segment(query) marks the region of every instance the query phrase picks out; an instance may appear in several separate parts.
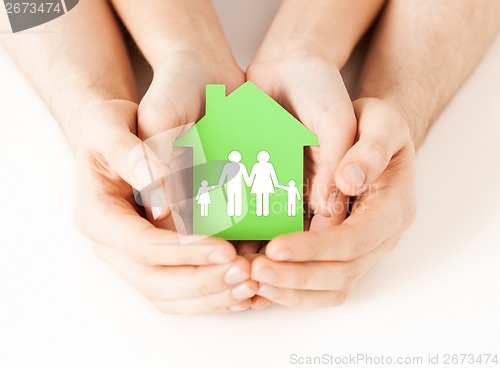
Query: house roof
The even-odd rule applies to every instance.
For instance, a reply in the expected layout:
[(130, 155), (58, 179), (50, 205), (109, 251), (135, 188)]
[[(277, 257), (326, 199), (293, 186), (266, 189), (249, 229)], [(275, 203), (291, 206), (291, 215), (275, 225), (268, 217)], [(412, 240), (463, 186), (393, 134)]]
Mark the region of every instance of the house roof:
[(219, 144), (229, 140), (234, 145), (237, 140), (246, 140), (282, 144), (284, 139), (290, 146), (307, 146), (318, 145), (318, 138), (299, 121), (273, 99), (251, 82), (246, 82), (228, 96), (225, 95), (225, 85), (207, 85), (206, 96), (206, 115), (186, 133), (176, 140), (175, 145), (179, 146), (192, 147), (203, 141), (213, 140)]

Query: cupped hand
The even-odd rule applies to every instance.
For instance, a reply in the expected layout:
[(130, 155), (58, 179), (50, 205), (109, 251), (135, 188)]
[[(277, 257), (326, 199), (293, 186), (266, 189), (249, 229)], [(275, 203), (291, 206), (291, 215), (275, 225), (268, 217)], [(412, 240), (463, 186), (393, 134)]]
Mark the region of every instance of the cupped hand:
[[(281, 47), (267, 47), (260, 51), (246, 72), (246, 77), (267, 93), (283, 106), (314, 133), (318, 136), (320, 146), (305, 148), (305, 180), (304, 184), (305, 222), (310, 221), (309, 214), (314, 213), (329, 219), (333, 225), (344, 221), (347, 209), (345, 198), (341, 195), (337, 199), (335, 181), (335, 172), (341, 159), (354, 142), (356, 130), (356, 121), (351, 101), (339, 71), (334, 62), (320, 53), (299, 47), (280, 52)], [(238, 252), (244, 255), (258, 252), (262, 242), (239, 242)], [(271, 304), (267, 299), (258, 296), (253, 299), (252, 308), (263, 309)]]
[(339, 71), (333, 62), (318, 53), (306, 51), (302, 51), (278, 56), (267, 56), (265, 52), (261, 52), (247, 70), (247, 78), (253, 82), (267, 93), (293, 114), (318, 137), (321, 146), (306, 148), (305, 166), (306, 174), (305, 189), (306, 199), (308, 207), (306, 212), (313, 212), (327, 217), (331, 217), (333, 221), (340, 222), (345, 218), (345, 208), (340, 210), (334, 208), (335, 178), (334, 174), (341, 159), (354, 142), (356, 130), (356, 121), (351, 101)]
[(82, 122), (82, 135), (77, 151), (77, 198), (76, 221), (80, 230), (93, 241), (95, 252), (106, 262), (154, 303), (160, 310), (170, 313), (196, 313), (240, 311), (248, 308), (257, 288), (256, 282), (249, 280), (250, 266), (248, 260), (238, 256), (230, 243), (220, 239), (181, 235), (172, 230), (157, 228), (139, 214), (140, 209), (134, 199), (133, 187), (141, 191), (149, 184), (143, 176), (143, 167), (152, 167), (151, 162), (156, 162), (154, 175), (162, 176), (166, 169), (160, 164), (161, 160), (135, 134), (138, 106), (130, 101), (116, 100), (99, 104), (86, 113)]
[[(230, 93), (244, 82), (244, 75), (230, 54), (224, 52), (222, 46), (220, 52), (205, 50), (200, 46), (192, 45), (192, 49), (173, 52), (156, 67), (153, 80), (146, 94), (139, 105), (138, 124), (138, 135), (150, 149), (154, 151), (164, 164), (170, 164), (175, 154), (172, 150), (173, 142), (180, 134), (179, 127), (196, 122), (201, 118), (205, 110), (205, 93), (207, 84), (226, 84), (226, 92)], [(170, 214), (169, 209), (168, 196), (162, 195), (166, 189), (158, 191), (157, 201), (152, 201), (151, 206), (146, 206), (147, 217), (154, 224), (159, 227), (165, 226), (165, 221)], [(153, 175), (155, 180), (161, 179), (159, 175)]]
[[(407, 124), (397, 110), (380, 100), (365, 97), (353, 103), (358, 122), (358, 140), (342, 159), (335, 173), (337, 187), (346, 195), (359, 194), (354, 202), (350, 216), (338, 226), (334, 219), (318, 215), (313, 217), (309, 231), (280, 236), (269, 242), (265, 250), (265, 255), (260, 255), (253, 259), (251, 278), (261, 284), (254, 302), (258, 309), (272, 302), (288, 306), (309, 307), (323, 307), (339, 305), (344, 302), (349, 292), (364, 275), (388, 252), (396, 246), (403, 231), (412, 223), (415, 213), (414, 180), (415, 162), (415, 152)], [(356, 169), (363, 173), (363, 181), (355, 186), (343, 175), (345, 168), (356, 164)]]

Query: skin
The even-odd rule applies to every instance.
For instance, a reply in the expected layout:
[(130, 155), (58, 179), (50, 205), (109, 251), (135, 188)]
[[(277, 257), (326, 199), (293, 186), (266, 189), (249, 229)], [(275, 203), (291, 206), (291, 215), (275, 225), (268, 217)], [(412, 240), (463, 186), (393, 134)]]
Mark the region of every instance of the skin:
[[(264, 254), (254, 259), (252, 266), (252, 278), (260, 282), (259, 297), (254, 297), (254, 307), (258, 310), (269, 305), (270, 301), (288, 306), (311, 307), (333, 306), (341, 304), (355, 284), (376, 264), (379, 259), (396, 245), (402, 232), (412, 223), (415, 213), (415, 203), (413, 183), (415, 150), (442, 109), (481, 58), (500, 28), (500, 4), (494, 0), (477, 2), (444, 0), (412, 2), (402, 0), (388, 2), (378, 25), (365, 63), (354, 105), (358, 126), (356, 142), (343, 158), (335, 172), (335, 182), (340, 192), (349, 195), (358, 195), (352, 215), (336, 227), (334, 219), (316, 215), (312, 220), (309, 232), (281, 236), (268, 243)], [(357, 175), (353, 180), (346, 175), (346, 166), (356, 164), (363, 175)]]
[[(415, 211), (413, 187), (415, 149), (438, 114), (481, 57), (500, 27), (500, 4), (495, 0), (475, 2), (464, 0), (423, 0), (418, 3), (389, 0), (377, 25), (354, 104), (350, 100), (339, 73), (355, 45), (379, 13), (384, 1), (340, 0), (315, 0), (316, 7), (306, 0), (285, 0), (246, 76), (236, 64), (208, 0), (153, 0), (146, 2), (115, 0), (111, 3), (152, 66), (155, 77), (144, 99), (138, 101), (123, 40), (107, 1), (88, 0), (67, 15), (36, 29), (55, 33), (0, 34), (0, 41), (41, 95), (60, 124), (76, 154), (77, 182), (77, 225), (92, 240), (97, 254), (166, 313), (214, 313), (265, 308), (273, 303), (304, 307), (341, 305), (356, 282), (397, 243), (402, 231), (411, 224)], [(198, 120), (203, 114), (206, 83), (225, 83), (229, 93), (247, 79), (252, 81), (285, 106), (319, 136), (321, 148), (308, 151), (306, 172), (313, 184), (306, 200), (315, 211), (308, 232), (277, 237), (257, 255), (260, 244), (241, 242), (236, 249), (224, 240), (180, 235), (173, 230), (170, 208), (163, 195), (170, 154), (168, 145), (153, 139), (160, 133)], [(346, 196), (357, 195), (352, 215), (345, 220)], [(132, 188), (139, 189), (146, 208), (144, 215), (135, 204)], [(8, 30), (7, 19), (0, 16), (0, 26)]]
[[(257, 282), (249, 280), (250, 266), (248, 260), (237, 255), (233, 246), (228, 242), (218, 239), (182, 236), (169, 229), (158, 228), (141, 216), (134, 200), (132, 188), (142, 189), (168, 172), (152, 148), (145, 146), (137, 136), (141, 116), (162, 116), (163, 111), (148, 113), (149, 106), (155, 106), (152, 92), (142, 101), (143, 113), (139, 113), (133, 77), (121, 34), (107, 2), (103, 0), (83, 1), (74, 12), (37, 28), (41, 33), (1, 35), (1, 42), (43, 98), (61, 125), (76, 156), (77, 188), (76, 222), (81, 232), (91, 239), (97, 254), (164, 312), (175, 313), (218, 313), (243, 310), (251, 304), (249, 299), (257, 291)], [(187, 60), (174, 58), (164, 69), (179, 72), (177, 67)], [(191, 84), (199, 79), (197, 74), (188, 81), (186, 95), (196, 92)], [(141, 169), (147, 166), (151, 168), (153, 179)], [(7, 18), (2, 18), (0, 26), (8, 30)], [(226, 82), (207, 78), (197, 86), (208, 82)], [(192, 70), (187, 68), (183, 71), (189, 76)], [(88, 19), (92, 19), (93, 26), (88, 28)], [(155, 82), (149, 91), (155, 91)], [(199, 110), (192, 117), (199, 115)]]

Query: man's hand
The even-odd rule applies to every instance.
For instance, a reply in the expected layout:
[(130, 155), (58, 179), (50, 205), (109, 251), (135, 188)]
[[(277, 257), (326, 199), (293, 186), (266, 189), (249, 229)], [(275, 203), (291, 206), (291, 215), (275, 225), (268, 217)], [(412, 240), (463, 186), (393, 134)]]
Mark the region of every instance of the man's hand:
[[(164, 163), (170, 164), (172, 160), (172, 144), (176, 137), (175, 129), (185, 124), (197, 122), (202, 116), (205, 109), (205, 93), (207, 84), (225, 84), (227, 93), (231, 93), (245, 81), (243, 72), (234, 59), (210, 2), (206, 0), (179, 1), (173, 0), (153, 0), (146, 3), (117, 0), (113, 0), (114, 7), (135, 39), (138, 45), (153, 68), (154, 74), (153, 81), (139, 105), (137, 134)], [(146, 206), (147, 218), (157, 227), (165, 227), (165, 221), (170, 214), (165, 196), (157, 195), (151, 206)]]
[(342, 174), (345, 166), (356, 164), (365, 174), (363, 185), (364, 192), (355, 200), (351, 215), (340, 225), (336, 226), (334, 219), (318, 215), (314, 216), (308, 232), (285, 235), (272, 240), (266, 247), (265, 254), (253, 259), (252, 279), (261, 283), (255, 301), (259, 309), (267, 303), (263, 299), (288, 306), (317, 307), (335, 306), (343, 303), (352, 288), (377, 262), (381, 257), (395, 247), (403, 231), (412, 223), (415, 212), (415, 202), (413, 185), (415, 154), (407, 123), (396, 110), (379, 100), (367, 98), (355, 101), (354, 106), (359, 125), (358, 140), (341, 161), (336, 174), (338, 187), (348, 195), (353, 193), (352, 187)]
[(132, 188), (143, 189), (149, 177), (141, 177), (145, 171), (134, 168), (148, 166), (154, 168), (153, 176), (163, 176), (163, 169), (157, 157), (134, 133), (137, 117), (137, 104), (128, 101), (117, 100), (97, 105), (87, 112), (82, 122), (82, 138), (77, 150), (77, 223), (80, 230), (93, 241), (96, 253), (134, 286), (147, 296), (160, 310), (170, 313), (195, 313), (240, 311), (248, 308), (257, 288), (256, 282), (249, 280), (250, 266), (247, 260), (238, 256), (230, 243), (219, 239), (180, 235), (173, 230), (157, 228), (138, 214)]

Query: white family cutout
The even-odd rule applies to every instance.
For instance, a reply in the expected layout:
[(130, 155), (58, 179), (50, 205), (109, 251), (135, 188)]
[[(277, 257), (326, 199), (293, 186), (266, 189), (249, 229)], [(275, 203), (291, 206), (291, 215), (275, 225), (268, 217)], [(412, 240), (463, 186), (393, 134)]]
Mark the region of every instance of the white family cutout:
[(269, 195), (275, 193), (275, 188), (279, 188), (287, 191), (288, 197), (288, 216), (296, 216), (296, 199), (300, 200), (300, 194), (298, 189), (294, 180), (290, 180), (287, 187), (279, 184), (273, 164), (269, 162), (270, 160), (270, 154), (266, 151), (260, 151), (257, 155), (257, 162), (252, 167), (250, 175), (249, 176), (245, 165), (241, 161), (242, 157), (239, 151), (231, 151), (228, 157), (230, 162), (224, 165), (218, 184), (214, 186), (209, 186), (208, 181), (203, 180), (195, 198), (201, 207), (201, 216), (204, 217), (208, 216), (208, 208), (211, 203), (210, 191), (221, 187), (227, 181), (227, 215), (231, 217), (235, 216), (239, 217), (242, 216), (243, 200), (243, 181), (247, 187), (251, 187), (251, 194), (255, 194), (256, 198), (256, 216), (269, 216)]

